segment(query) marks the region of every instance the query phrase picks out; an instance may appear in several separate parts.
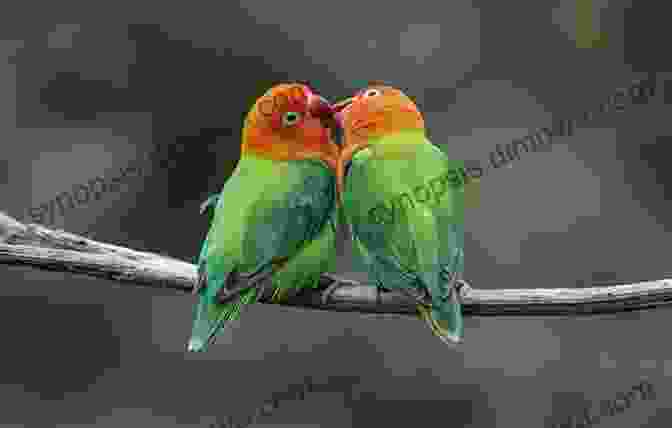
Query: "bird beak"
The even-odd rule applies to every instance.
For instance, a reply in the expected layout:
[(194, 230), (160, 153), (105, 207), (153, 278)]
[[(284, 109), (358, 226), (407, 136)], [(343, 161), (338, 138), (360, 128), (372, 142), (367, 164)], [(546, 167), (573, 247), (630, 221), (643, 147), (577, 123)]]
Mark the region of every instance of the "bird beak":
[(324, 122), (333, 119), (334, 110), (331, 105), (326, 99), (319, 95), (310, 92), (308, 99), (308, 111), (310, 115), (319, 119)]
[(340, 125), (340, 121), (335, 116), (335, 112), (331, 104), (323, 97), (313, 93), (308, 94), (308, 113), (312, 116), (319, 119), (323, 127), (330, 129), (333, 134)]

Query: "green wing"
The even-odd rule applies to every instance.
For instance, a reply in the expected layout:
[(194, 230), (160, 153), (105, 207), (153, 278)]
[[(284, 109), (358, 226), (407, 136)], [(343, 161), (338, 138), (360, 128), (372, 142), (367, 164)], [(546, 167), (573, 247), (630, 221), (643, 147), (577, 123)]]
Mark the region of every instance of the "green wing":
[[(245, 304), (254, 303), (258, 297), (256, 291), (247, 290), (230, 302), (223, 304), (218, 303), (217, 296), (223, 288), (240, 287), (239, 279), (254, 273), (270, 272), (279, 260), (288, 260), (284, 268), (292, 268), (294, 273), (299, 272), (294, 263), (309, 263), (316, 259), (315, 249), (307, 245), (328, 228), (335, 201), (335, 189), (334, 178), (329, 169), (318, 161), (277, 162), (253, 158), (245, 158), (240, 161), (234, 174), (225, 185), (219, 198), (210, 230), (204, 242), (199, 261), (199, 300), (194, 316), (194, 323), (189, 349), (195, 351), (205, 350), (228, 321), (239, 318), (240, 311)], [(284, 274), (275, 283), (282, 285), (294, 284), (295, 276), (290, 272)], [(328, 245), (320, 238), (320, 245)], [(323, 237), (328, 244), (328, 234)]]
[[(415, 144), (412, 155), (386, 157), (381, 149), (367, 149), (356, 153), (346, 180), (344, 200), (346, 214), (353, 227), (353, 232), (372, 276), (380, 286), (390, 289), (399, 289), (421, 298), (426, 291), (437, 306), (448, 294), (446, 274), (461, 268), (463, 242), (462, 235), (463, 190), (459, 183), (460, 162), (450, 162), (442, 151), (427, 141), (422, 144)], [(420, 134), (407, 134), (403, 138), (425, 138)]]
[(290, 259), (273, 277), (273, 287), (283, 292), (283, 294), (288, 291), (306, 288), (317, 288), (321, 274), (327, 272), (333, 272), (335, 268), (335, 245), (336, 237), (335, 212), (321, 230), (318, 236), (313, 240), (307, 243), (294, 258)]

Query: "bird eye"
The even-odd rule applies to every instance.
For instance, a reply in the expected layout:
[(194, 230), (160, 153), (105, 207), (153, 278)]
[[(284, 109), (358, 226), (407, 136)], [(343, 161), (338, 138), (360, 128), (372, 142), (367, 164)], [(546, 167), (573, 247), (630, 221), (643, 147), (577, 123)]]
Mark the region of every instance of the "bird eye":
[(370, 89), (366, 91), (365, 91), (363, 95), (365, 97), (371, 97), (381, 95), (381, 91), (377, 89)]
[(286, 126), (291, 126), (295, 124), (300, 120), (302, 116), (299, 112), (286, 112), (283, 116), (283, 125)]

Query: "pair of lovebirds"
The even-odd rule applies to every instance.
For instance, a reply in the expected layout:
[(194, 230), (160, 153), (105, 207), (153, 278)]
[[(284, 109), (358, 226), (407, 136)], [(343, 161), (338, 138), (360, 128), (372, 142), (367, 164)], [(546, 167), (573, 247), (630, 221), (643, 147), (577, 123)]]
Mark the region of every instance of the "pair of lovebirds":
[[(352, 97), (332, 105), (304, 84), (292, 83), (274, 86), (256, 102), (247, 115), (243, 131), (240, 162), (220, 193), (208, 199), (201, 208), (215, 207), (210, 229), (203, 243), (198, 262), (198, 281), (194, 291), (200, 296), (195, 308), (192, 335), (188, 345), (188, 351), (205, 351), (226, 326), (239, 317), (243, 308), (267, 293), (273, 302), (281, 302), (294, 291), (317, 286), (320, 275), (333, 269), (337, 225), (347, 223), (354, 247), (368, 268), (372, 281), (380, 288), (402, 291), (416, 300), (419, 316), (444, 343), (451, 345), (462, 342), (463, 322), (459, 292), (464, 264), (463, 235), (464, 188), (451, 175), (457, 164), (427, 139), (423, 118), (414, 102), (400, 90), (380, 83), (371, 83)], [(340, 127), (343, 138), (342, 145), (334, 142), (335, 127)]]

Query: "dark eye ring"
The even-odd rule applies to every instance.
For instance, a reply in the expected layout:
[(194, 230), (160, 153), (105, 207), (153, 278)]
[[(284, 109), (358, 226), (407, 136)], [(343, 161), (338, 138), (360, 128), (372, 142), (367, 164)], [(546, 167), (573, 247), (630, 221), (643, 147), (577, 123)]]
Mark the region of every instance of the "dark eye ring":
[(283, 126), (291, 126), (296, 124), (302, 117), (301, 113), (297, 112), (288, 112), (284, 113), (282, 118), (283, 124)]
[(366, 91), (365, 91), (363, 95), (365, 97), (371, 97), (381, 95), (381, 91), (377, 89), (370, 89)]

